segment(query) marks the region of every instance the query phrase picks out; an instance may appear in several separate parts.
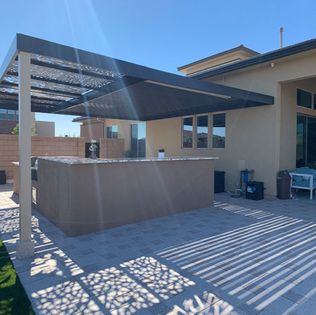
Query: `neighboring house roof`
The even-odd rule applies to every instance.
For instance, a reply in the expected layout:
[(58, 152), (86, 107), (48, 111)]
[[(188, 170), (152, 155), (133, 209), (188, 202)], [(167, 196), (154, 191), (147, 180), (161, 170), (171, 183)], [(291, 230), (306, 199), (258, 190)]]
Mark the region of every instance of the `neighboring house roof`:
[(261, 54), (257, 52), (246, 47), (242, 45), (241, 45), (234, 48), (227, 50), (205, 58), (199, 60), (188, 64), (177, 68), (178, 70), (179, 71), (205, 62), (211, 60), (215, 59), (219, 57), (227, 55), (235, 52), (242, 51), (254, 56)]
[(292, 45), (274, 50), (269, 52), (257, 55), (249, 58), (225, 65), (217, 67), (210, 69), (206, 69), (199, 72), (191, 74), (190, 77), (197, 79), (202, 79), (213, 76), (233, 71), (255, 65), (262, 63), (271, 61), (289, 56), (307, 51), (309, 50), (316, 49), (316, 38), (314, 38), (309, 40)]
[(82, 116), (80, 117), (75, 118), (71, 121), (74, 122), (81, 122), (87, 120), (95, 118), (93, 117)]

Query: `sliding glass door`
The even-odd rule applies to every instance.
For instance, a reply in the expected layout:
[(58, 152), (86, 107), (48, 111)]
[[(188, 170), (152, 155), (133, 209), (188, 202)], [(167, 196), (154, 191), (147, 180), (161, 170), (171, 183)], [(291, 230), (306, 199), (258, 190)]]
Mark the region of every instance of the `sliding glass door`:
[(143, 158), (146, 156), (146, 123), (140, 123), (136, 124), (132, 124), (131, 127), (131, 145), (132, 157)]
[(297, 128), (296, 157), (296, 161), (297, 167), (307, 166), (314, 167), (314, 163), (316, 160), (316, 118), (301, 115), (297, 115)]

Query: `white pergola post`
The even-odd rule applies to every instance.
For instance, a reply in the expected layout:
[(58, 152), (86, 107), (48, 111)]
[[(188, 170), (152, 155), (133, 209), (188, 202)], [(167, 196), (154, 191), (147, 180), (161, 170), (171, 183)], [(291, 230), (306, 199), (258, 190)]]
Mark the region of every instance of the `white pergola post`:
[(20, 238), (17, 242), (17, 257), (21, 259), (35, 255), (34, 254), (34, 243), (31, 239), (32, 228), (31, 223), (31, 106), (30, 83), (30, 53), (20, 52), (18, 57), (19, 63), (19, 209), (20, 231)]

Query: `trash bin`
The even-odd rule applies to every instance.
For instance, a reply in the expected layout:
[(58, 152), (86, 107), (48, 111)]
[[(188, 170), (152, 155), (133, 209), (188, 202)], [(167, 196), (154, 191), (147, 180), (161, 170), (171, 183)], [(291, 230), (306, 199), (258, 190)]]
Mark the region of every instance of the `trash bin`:
[(214, 193), (218, 193), (226, 191), (225, 190), (225, 172), (223, 171), (214, 171)]
[(6, 184), (6, 178), (5, 171), (4, 170), (0, 170), (0, 184), (3, 185), (1, 184)]
[(277, 175), (277, 197), (280, 199), (289, 199), (290, 197), (290, 184), (291, 178), (288, 172), (286, 171), (280, 171)]

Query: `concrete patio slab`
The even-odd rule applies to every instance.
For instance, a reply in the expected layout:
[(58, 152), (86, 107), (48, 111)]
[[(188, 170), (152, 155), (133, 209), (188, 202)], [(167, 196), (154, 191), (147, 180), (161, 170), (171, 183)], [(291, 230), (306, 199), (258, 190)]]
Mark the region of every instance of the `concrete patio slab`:
[(0, 185), (0, 220), (1, 236), (28, 295), (36, 314), (127, 314), (171, 314), (203, 314), (234, 315), (257, 314), (263, 315), (276, 314), (315, 314), (316, 298), (316, 200), (310, 201), (306, 194), (299, 195), (299, 200), (267, 200), (254, 201), (243, 198), (233, 198), (227, 193), (216, 194), (214, 207), (196, 210), (71, 238), (67, 236), (36, 211), (32, 210), (32, 228), (35, 245), (35, 257), (17, 260), (15, 243), (19, 234), (18, 197), (13, 194), (12, 184)]

